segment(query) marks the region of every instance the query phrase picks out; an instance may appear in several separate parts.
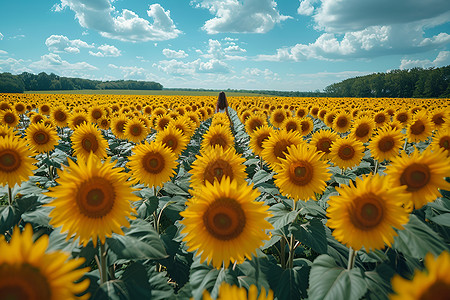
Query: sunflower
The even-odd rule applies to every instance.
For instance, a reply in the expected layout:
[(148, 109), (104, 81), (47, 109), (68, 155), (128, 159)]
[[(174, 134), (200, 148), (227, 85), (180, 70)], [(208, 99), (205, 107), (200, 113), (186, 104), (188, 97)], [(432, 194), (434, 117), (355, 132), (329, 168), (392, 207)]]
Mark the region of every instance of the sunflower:
[(224, 177), (228, 177), (232, 180), (236, 181), (240, 184), (245, 182), (246, 176), (244, 163), (245, 159), (235, 152), (234, 148), (229, 148), (225, 150), (221, 147), (217, 146), (206, 150), (200, 156), (198, 155), (192, 165), (192, 169), (188, 172), (192, 174), (191, 179), (191, 185), (194, 187), (201, 186), (208, 182), (212, 184), (215, 180), (221, 181)]
[(278, 108), (273, 111), (270, 116), (270, 121), (273, 126), (277, 128), (281, 128), (281, 125), (286, 118), (287, 118), (287, 114), (286, 110), (282, 108)]
[(26, 111), (26, 107), (24, 103), (23, 102), (19, 102), (14, 105), (14, 110), (20, 115), (25, 113)]
[(170, 149), (174, 153), (177, 158), (187, 146), (189, 142), (189, 138), (184, 135), (181, 130), (178, 129), (171, 124), (167, 128), (163, 130), (158, 132), (156, 136), (155, 141), (160, 142), (166, 147)]
[(375, 126), (373, 119), (367, 116), (363, 116), (355, 121), (353, 124), (351, 131), (351, 136), (355, 139), (360, 141), (363, 143), (367, 142), (371, 137)]
[(319, 111), (319, 107), (315, 106), (310, 109), (310, 114), (313, 118), (317, 119), (318, 117)]
[(376, 127), (382, 127), (386, 124), (385, 123), (389, 121), (390, 119), (389, 115), (385, 112), (383, 111), (379, 111), (381, 112), (376, 113), (373, 117), (374, 122)]
[(88, 115), (90, 122), (95, 123), (97, 123), (99, 119), (100, 119), (104, 116), (104, 112), (102, 108), (100, 106), (97, 105), (91, 106), (88, 111)]
[[(219, 288), (217, 300), (227, 300), (231, 299), (236, 300), (274, 300), (274, 295), (273, 291), (269, 289), (268, 293), (266, 293), (265, 287), (261, 287), (261, 291), (258, 297), (258, 289), (255, 285), (251, 285), (248, 291), (243, 287), (239, 287), (235, 285), (231, 285), (224, 281), (221, 284)], [(207, 290), (203, 291), (202, 300), (212, 300), (211, 296)]]
[(306, 117), (299, 120), (301, 125), (300, 132), (302, 136), (306, 136), (314, 129), (314, 125), (312, 120), (308, 117)]
[(267, 139), (263, 141), (261, 155), (263, 159), (267, 162), (272, 170), (276, 169), (277, 165), (281, 162), (281, 159), (285, 159), (288, 146), (297, 145), (303, 143), (302, 137), (296, 132), (291, 131), (289, 132), (283, 129), (273, 132)]
[(307, 109), (303, 107), (298, 107), (295, 113), (295, 114), (297, 117), (302, 118), (306, 117), (308, 114), (308, 109)]
[(0, 124), (6, 125), (13, 128), (19, 124), (19, 121), (20, 119), (16, 111), (10, 110), (12, 109), (6, 109), (8, 110), (0, 111)]
[(37, 113), (32, 113), (34, 114), (30, 115), (30, 121), (32, 124), (43, 123), (46, 118), (44, 115)]
[(352, 247), (355, 250), (360, 250), (363, 246), (367, 252), (371, 249), (383, 249), (386, 243), (389, 247), (393, 243), (396, 233), (393, 227), (403, 230), (403, 225), (409, 222), (409, 214), (402, 206), (409, 196), (405, 192), (404, 187), (390, 187), (385, 176), (375, 175), (365, 175), (361, 178), (357, 177), (355, 185), (351, 180), (349, 186), (345, 185), (336, 188), (339, 196), (329, 196), (327, 214), (328, 217), (327, 226), (333, 229), (332, 235), (340, 242), (348, 247)]
[(326, 187), (327, 186), (326, 181), (330, 179), (331, 175), (327, 169), (328, 165), (326, 162), (320, 159), (323, 154), (313, 150), (310, 150), (306, 144), (301, 144), (296, 146), (292, 146), (288, 148), (288, 152), (285, 159), (281, 159), (281, 163), (279, 164), (278, 173), (274, 176), (276, 185), (278, 186), (282, 195), (298, 200), (306, 201), (311, 198), (315, 200), (316, 198), (315, 194), (322, 194)]
[(146, 142), (138, 145), (133, 148), (134, 155), (129, 158), (128, 166), (131, 170), (132, 176), (135, 180), (150, 186), (154, 187), (158, 186), (162, 187), (164, 183), (168, 181), (175, 173), (175, 169), (178, 165), (175, 154), (169, 149), (165, 147), (162, 143), (154, 141), (150, 143)]
[(426, 300), (430, 299), (437, 300), (441, 299), (443, 300), (448, 299), (448, 295), (450, 295), (450, 277), (448, 276), (450, 273), (450, 253), (447, 251), (443, 251), (438, 257), (434, 257), (432, 253), (427, 254), (424, 261), (425, 269), (424, 271), (416, 271), (413, 278), (410, 280), (402, 278), (400, 275), (396, 275), (391, 279), (392, 288), (395, 293), (390, 295), (390, 300), (418, 300), (422, 299)]
[(360, 163), (364, 155), (364, 145), (359, 141), (350, 137), (337, 139), (332, 145), (330, 149), (330, 157), (332, 162), (337, 166), (343, 169), (350, 168), (354, 167)]
[[(164, 130), (173, 119), (168, 115), (158, 115), (156, 119), (154, 120), (155, 124), (155, 129), (158, 131)], [(200, 121), (199, 122), (200, 124)]]
[(76, 112), (72, 114), (71, 114), (68, 122), (69, 126), (72, 130), (74, 130), (79, 126), (84, 123), (88, 123), (88, 119), (86, 114), (83, 112)]
[(256, 155), (261, 156), (261, 153), (263, 149), (262, 146), (263, 142), (276, 130), (272, 128), (274, 127), (270, 127), (266, 125), (261, 127), (256, 130), (251, 134), (250, 135), (250, 139), (249, 146), (253, 151)]
[(188, 112), (186, 115), (190, 120), (193, 125), (193, 126), (190, 127), (194, 130), (200, 126), (200, 121), (199, 117), (197, 113), (192, 111), (193, 112)]
[(64, 127), (67, 126), (69, 117), (66, 109), (64, 106), (58, 106), (51, 110), (50, 118), (54, 121), (56, 125), (60, 127)]
[(62, 226), (61, 233), (68, 232), (67, 239), (75, 235), (75, 239), (79, 237), (79, 244), (86, 246), (91, 239), (96, 248), (98, 238), (103, 245), (107, 236), (111, 237), (113, 232), (123, 235), (122, 226), (129, 227), (129, 218), (134, 218), (135, 210), (130, 203), (139, 200), (130, 184), (128, 175), (123, 168), (115, 168), (115, 163), (108, 160), (103, 163), (97, 156), (90, 154), (86, 160), (80, 158), (77, 165), (74, 161), (69, 160), (69, 166), (62, 171), (58, 170), (59, 177), (56, 181), (59, 185), (51, 188), (47, 193), (53, 200), (44, 206), (55, 207), (50, 213), (50, 224), (56, 227)]
[(341, 133), (346, 133), (349, 129), (351, 126), (351, 119), (349, 114), (344, 111), (342, 111), (336, 116), (332, 124), (332, 127), (336, 132)]
[(40, 105), (39, 110), (40, 113), (47, 116), (50, 115), (51, 109), (49, 105), (44, 103), (45, 104)]
[(201, 263), (206, 260), (208, 264), (212, 261), (213, 266), (218, 269), (222, 267), (228, 268), (230, 262), (242, 263), (246, 258), (251, 259), (257, 248), (263, 246), (263, 240), (268, 240), (269, 238), (265, 231), (274, 228), (266, 219), (272, 215), (267, 211), (269, 207), (262, 202), (254, 201), (260, 195), (257, 190), (253, 189), (253, 185), (239, 184), (235, 180), (231, 181), (227, 176), (219, 182), (214, 180), (214, 184), (207, 182), (201, 193), (196, 193), (192, 201), (188, 201), (186, 209), (179, 214), (185, 219), (179, 222), (186, 227), (180, 233), (186, 235), (183, 239), (188, 247), (188, 252), (197, 251), (196, 255), (200, 256)]
[(36, 124), (32, 124), (27, 128), (25, 133), (27, 142), (31, 146), (32, 150), (33, 150), (39, 153), (44, 153), (53, 150), (58, 143), (59, 139), (56, 131), (54, 127), (47, 126), (43, 123), (38, 123)]
[(126, 139), (125, 132), (125, 124), (127, 123), (128, 119), (125, 115), (121, 114), (111, 120), (111, 129), (116, 138), (121, 139)]
[(0, 137), (3, 137), (11, 135), (11, 136), (15, 136), (15, 132), (13, 128), (9, 127), (10, 126), (2, 125), (0, 123)]
[(149, 132), (148, 128), (146, 127), (144, 123), (137, 118), (132, 118), (125, 123), (124, 130), (124, 134), (127, 140), (128, 140), (137, 144), (145, 140)]
[(107, 117), (103, 117), (99, 119), (97, 125), (98, 123), (99, 128), (105, 130), (111, 129), (110, 128), (111, 123), (109, 118)]
[(0, 184), (4, 185), (8, 184), (12, 189), (16, 183), (20, 185), (22, 181), (27, 181), (29, 177), (33, 175), (33, 170), (37, 168), (33, 164), (38, 162), (31, 156), (35, 156), (35, 153), (29, 149), (25, 141), (18, 137), (8, 135), (4, 137), (0, 137)]
[(107, 157), (106, 148), (108, 147), (108, 143), (102, 136), (100, 131), (97, 126), (91, 123), (83, 123), (76, 128), (71, 136), (72, 146), (74, 150), (74, 154), (77, 158), (81, 158), (86, 160), (88, 156), (92, 153), (100, 158), (104, 158)]
[(432, 133), (433, 127), (432, 123), (427, 116), (424, 109), (413, 116), (413, 118), (407, 130), (407, 136), (409, 142), (417, 142), (426, 140), (430, 137)]
[(333, 110), (334, 111), (327, 112), (323, 120), (326, 126), (328, 126), (330, 128), (334, 127), (333, 126), (334, 120), (336, 119), (337, 115), (337, 113)]
[(260, 114), (257, 114), (253, 115), (248, 118), (247, 119), (245, 123), (245, 129), (246, 131), (249, 135), (262, 126), (266, 125), (268, 124), (267, 120), (265, 116)]
[(171, 121), (170, 125), (181, 131), (186, 137), (190, 138), (194, 132), (193, 126), (194, 127), (195, 126), (192, 122), (190, 118), (186, 116), (182, 116), (184, 117), (181, 117), (176, 120)]
[(401, 148), (403, 144), (404, 137), (400, 130), (395, 130), (388, 127), (382, 127), (384, 128), (378, 129), (377, 133), (368, 146), (370, 150), (373, 157), (380, 162), (386, 160), (390, 160), (394, 157), (398, 156)]
[(417, 149), (409, 156), (404, 152), (399, 156), (393, 158), (391, 164), (387, 166), (386, 171), (387, 175), (393, 186), (406, 186), (406, 190), (409, 194), (415, 208), (418, 209), (428, 203), (433, 201), (440, 196), (439, 189), (450, 190), (450, 184), (444, 178), (450, 174), (450, 159), (442, 148), (433, 152), (429, 147), (421, 153)]
[(407, 127), (406, 126), (411, 120), (411, 116), (409, 112), (405, 110), (400, 110), (395, 114), (394, 119), (395, 120), (402, 124), (403, 127)]
[(321, 129), (323, 130), (316, 131), (312, 136), (309, 144), (314, 147), (315, 147), (317, 151), (324, 153), (324, 156), (322, 156), (322, 159), (329, 159), (330, 157), (331, 150), (330, 150), (333, 143), (338, 139), (338, 135), (333, 131), (328, 129), (329, 130), (325, 130)]
[(300, 122), (300, 119), (296, 117), (286, 117), (284, 121), (281, 123), (280, 128), (282, 128), (289, 132), (289, 131), (293, 131), (300, 132), (302, 126)]
[(433, 113), (431, 117), (431, 120), (434, 126), (434, 129), (439, 129), (444, 127), (444, 125), (449, 125), (444, 123), (446, 123), (446, 112), (444, 111), (437, 111)]
[(201, 151), (203, 151), (209, 147), (213, 147), (217, 145), (222, 147), (225, 150), (229, 149), (234, 147), (234, 137), (231, 132), (229, 128), (221, 125), (217, 125), (215, 126), (210, 126), (207, 132), (203, 135), (203, 139), (201, 145)]
[(445, 151), (447, 151), (447, 156), (450, 156), (450, 128), (446, 128), (448, 129), (442, 129), (438, 130), (436, 134), (433, 137), (433, 139), (430, 145), (431, 149), (432, 149), (436, 151), (440, 148), (441, 148)]
[[(3, 234), (0, 238), (0, 277), (0, 299), (47, 299), (51, 300), (64, 299), (79, 299), (76, 295), (84, 292), (89, 286), (89, 278), (78, 283), (74, 283), (80, 280), (84, 274), (88, 272), (90, 268), (78, 268), (85, 262), (84, 258), (70, 259), (69, 255), (60, 251), (45, 253), (49, 243), (48, 235), (44, 235), (33, 242), (33, 230), (31, 224), (26, 224), (22, 233), (19, 228), (15, 228), (9, 243), (4, 239)], [(86, 295), (81, 298), (86, 299), (90, 295)]]

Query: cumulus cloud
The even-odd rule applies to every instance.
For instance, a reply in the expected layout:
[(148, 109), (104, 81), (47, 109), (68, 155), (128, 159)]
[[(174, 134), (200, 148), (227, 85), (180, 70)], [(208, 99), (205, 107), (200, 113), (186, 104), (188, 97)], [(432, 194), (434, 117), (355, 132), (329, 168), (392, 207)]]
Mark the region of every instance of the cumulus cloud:
[(75, 16), (79, 23), (82, 27), (98, 31), (102, 36), (123, 41), (130, 41), (134, 42), (141, 41), (161, 41), (176, 38), (181, 32), (176, 27), (170, 16), (170, 11), (165, 9), (159, 4), (151, 4), (147, 12), (148, 17), (153, 19), (152, 23), (148, 20), (140, 17), (134, 12), (125, 8), (120, 12), (111, 4), (114, 0), (61, 0), (60, 4), (54, 6), (54, 11), (60, 11), (67, 7), (75, 12)]
[(29, 62), (22, 59), (17, 60), (13, 58), (7, 58), (5, 59), (0, 59), (0, 70), (3, 72), (7, 72), (11, 73), (16, 74), (24, 72), (32, 72), (31, 68), (26, 67)]
[(121, 55), (121, 51), (114, 46), (105, 44), (98, 47), (98, 52), (89, 51), (89, 54), (93, 56), (100, 57), (117, 57)]
[(246, 52), (246, 50), (241, 48), (233, 42), (225, 42), (229, 46), (224, 49), (223, 44), (220, 40), (208, 39), (208, 47), (205, 53), (201, 52), (202, 57), (209, 59), (226, 60), (246, 60), (246, 58), (237, 54), (241, 54)]
[(184, 52), (186, 51), (180, 50), (177, 51), (165, 48), (162, 52), (167, 58), (184, 58), (188, 56), (188, 54)]
[(80, 52), (80, 48), (94, 48), (94, 46), (87, 43), (79, 39), (74, 40), (70, 40), (68, 37), (61, 35), (52, 35), (46, 39), (45, 44), (48, 48), (49, 51), (57, 53), (67, 52), (68, 53), (78, 53)]
[(277, 9), (275, 0), (244, 0), (240, 1), (236, 0), (193, 0), (192, 2), (196, 7), (208, 9), (215, 17), (207, 21), (202, 28), (209, 34), (214, 34), (226, 32), (241, 33), (265, 33), (271, 30), (277, 24), (290, 18), (289, 16), (281, 15)]
[(163, 72), (171, 75), (188, 76), (193, 76), (198, 73), (218, 73), (225, 74), (230, 72), (229, 66), (225, 63), (217, 59), (210, 59), (209, 61), (203, 62), (199, 59), (192, 61), (188, 62), (184, 62), (173, 59), (171, 60), (164, 60), (152, 66)]
[(53, 72), (60, 75), (67, 76), (86, 76), (86, 71), (98, 70), (98, 68), (86, 62), (81, 62), (71, 63), (62, 59), (60, 56), (54, 53), (48, 53), (50, 54), (43, 55), (39, 61), (33, 62), (28, 66), (35, 72)]
[(443, 66), (448, 65), (450, 64), (450, 51), (442, 51), (437, 55), (436, 59), (432, 60), (432, 61), (427, 59), (423, 60), (411, 60), (403, 59), (401, 60), (400, 69), (410, 69), (416, 67), (426, 68), (433, 67), (439, 67)]
[(242, 72), (243, 75), (248, 78), (248, 77), (252, 77), (263, 78), (267, 80), (280, 80), (278, 73), (274, 73), (274, 72), (266, 68), (267, 69), (262, 70), (258, 68), (245, 68)]
[(0, 55), (6, 55), (9, 53), (7, 51), (1, 50), (0, 51)]

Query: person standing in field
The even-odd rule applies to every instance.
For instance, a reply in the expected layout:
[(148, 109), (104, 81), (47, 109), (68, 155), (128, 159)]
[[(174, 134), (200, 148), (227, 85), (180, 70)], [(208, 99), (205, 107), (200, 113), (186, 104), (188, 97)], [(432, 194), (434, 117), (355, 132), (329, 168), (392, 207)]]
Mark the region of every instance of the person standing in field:
[(228, 111), (228, 104), (225, 92), (221, 91), (219, 94), (216, 106), (216, 108), (215, 112), (218, 113), (226, 113), (227, 115), (229, 119), (230, 117)]

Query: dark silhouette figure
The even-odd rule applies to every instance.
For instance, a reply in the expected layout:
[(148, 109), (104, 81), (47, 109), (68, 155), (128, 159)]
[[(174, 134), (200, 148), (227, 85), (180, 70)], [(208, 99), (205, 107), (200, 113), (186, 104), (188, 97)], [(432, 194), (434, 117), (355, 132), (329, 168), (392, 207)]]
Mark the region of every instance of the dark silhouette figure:
[(231, 123), (231, 120), (228, 111), (228, 104), (225, 92), (221, 91), (219, 94), (216, 106), (216, 108), (215, 112), (218, 113), (226, 113)]

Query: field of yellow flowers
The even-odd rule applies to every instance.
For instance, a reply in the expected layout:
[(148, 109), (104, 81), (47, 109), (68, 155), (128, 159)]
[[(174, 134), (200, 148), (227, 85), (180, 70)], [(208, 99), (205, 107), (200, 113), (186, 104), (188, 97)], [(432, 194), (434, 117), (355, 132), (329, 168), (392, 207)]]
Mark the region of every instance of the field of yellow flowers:
[(229, 97), (229, 113), (215, 113), (217, 97), (205, 96), (59, 95), (0, 94), (0, 299), (380, 299), (447, 299), (450, 292), (450, 99), (422, 99)]

